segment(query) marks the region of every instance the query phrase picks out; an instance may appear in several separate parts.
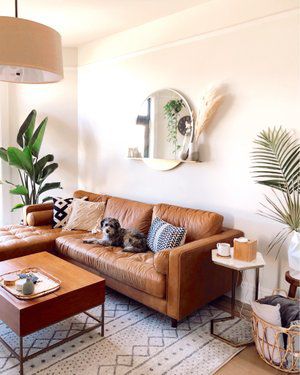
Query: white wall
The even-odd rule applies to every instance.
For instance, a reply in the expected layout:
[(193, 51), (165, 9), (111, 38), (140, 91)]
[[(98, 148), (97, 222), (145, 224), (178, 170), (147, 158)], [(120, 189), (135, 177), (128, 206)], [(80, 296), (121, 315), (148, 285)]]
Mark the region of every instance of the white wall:
[[(37, 108), (40, 121), (44, 116), (50, 117), (43, 152), (53, 152), (60, 166), (51, 180), (61, 180), (65, 190), (59, 194), (66, 196), (78, 187), (97, 192), (103, 192), (148, 202), (163, 202), (216, 211), (224, 215), (224, 225), (243, 229), (248, 237), (258, 239), (261, 251), (265, 254), (267, 265), (262, 273), (262, 295), (277, 286), (288, 287), (283, 280), (287, 264), (285, 251), (277, 261), (274, 254), (266, 255), (267, 243), (281, 227), (255, 214), (266, 189), (253, 183), (249, 171), (252, 142), (257, 133), (268, 126), (280, 125), (293, 130), (300, 137), (299, 80), (299, 17), (297, 0), (214, 0), (176, 14), (80, 47), (78, 51), (78, 104), (77, 99), (77, 50), (69, 49), (64, 51), (65, 79), (56, 85), (28, 85), (0, 84), (0, 145), (7, 146), (14, 143), (19, 126), (32, 108)], [(227, 98), (215, 119), (203, 137), (200, 149), (202, 163), (195, 165), (183, 165), (169, 172), (161, 172), (150, 169), (140, 162), (126, 159), (130, 126), (134, 123), (139, 106), (149, 93), (162, 88), (169, 87), (182, 91), (196, 110), (201, 92), (212, 82), (227, 84)], [(6, 223), (18, 220), (18, 215), (9, 216), (11, 201), (6, 187), (1, 187), (0, 208)], [(248, 273), (244, 280), (242, 299), (250, 300), (253, 282), (252, 274)], [(2, 164), (0, 179), (9, 177), (10, 170)]]
[[(2, 134), (1, 141), (1, 146), (8, 147), (6, 146), (16, 145), (16, 138), (19, 127), (32, 109), (36, 109), (38, 114), (37, 121), (37, 125), (48, 115), (48, 123), (40, 156), (50, 153), (54, 154), (55, 160), (60, 166), (49, 178), (48, 182), (55, 181), (60, 181), (63, 187), (63, 191), (49, 191), (51, 195), (69, 196), (77, 187), (77, 177), (78, 173), (77, 164), (77, 152), (78, 140), (77, 123), (78, 119), (77, 104), (77, 49), (64, 49), (64, 80), (58, 83), (42, 85), (24, 85), (8, 83), (1, 83), (0, 89), (2, 106), (1, 113), (2, 118), (1, 129)], [(19, 198), (12, 198), (8, 193), (9, 187), (5, 184), (2, 188), (4, 206), (2, 211), (2, 224), (15, 222), (18, 222), (21, 216), (21, 212), (17, 211), (12, 214), (9, 211), (13, 204), (19, 202)], [(17, 174), (10, 175), (10, 170), (2, 163), (4, 177), (11, 178), (14, 182), (18, 182), (18, 178)]]
[[(79, 187), (96, 192), (102, 192), (147, 202), (166, 202), (183, 206), (213, 210), (223, 214), (225, 225), (244, 230), (248, 237), (259, 239), (259, 249), (265, 254), (267, 265), (262, 273), (262, 295), (281, 285), (287, 287), (283, 280), (287, 265), (285, 251), (277, 262), (273, 254), (266, 256), (266, 248), (268, 243), (281, 227), (255, 214), (263, 197), (264, 189), (254, 184), (249, 172), (252, 141), (256, 134), (268, 126), (282, 125), (300, 136), (299, 89), (299, 14), (296, 10), (299, 1), (275, 0), (214, 0), (192, 9), (90, 44), (79, 49)], [(161, 172), (150, 169), (141, 162), (126, 159), (126, 151), (129, 143), (128, 130), (134, 120), (141, 103), (148, 94), (160, 88), (170, 87), (183, 92), (196, 109), (200, 93), (212, 82), (227, 84), (227, 97), (221, 109), (203, 138), (200, 150), (202, 163), (195, 165), (183, 165), (169, 172)], [(248, 273), (244, 280), (243, 299), (249, 300), (253, 282), (252, 274)]]
[[(0, 147), (6, 144), (9, 138), (9, 128), (8, 124), (9, 120), (9, 89), (8, 84), (4, 83), (0, 83), (0, 143)], [(7, 186), (8, 185), (0, 184), (0, 225), (7, 223), (11, 221), (11, 216), (10, 212), (11, 206), (11, 200)], [(4, 163), (0, 158), (0, 181), (10, 180), (11, 176), (11, 170), (6, 163)]]

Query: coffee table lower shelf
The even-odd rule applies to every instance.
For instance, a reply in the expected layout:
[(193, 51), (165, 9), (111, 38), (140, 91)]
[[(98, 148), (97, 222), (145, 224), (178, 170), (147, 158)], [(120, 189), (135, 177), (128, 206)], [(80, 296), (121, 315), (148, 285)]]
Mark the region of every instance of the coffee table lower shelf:
[(54, 344), (38, 351), (32, 354), (24, 356), (23, 349), (23, 341), (24, 337), (19, 337), (19, 345), (20, 355), (0, 336), (0, 341), (11, 353), (20, 363), (20, 375), (24, 375), (24, 363), (29, 360), (33, 359), (39, 355), (51, 350), (54, 348), (72, 340), (89, 332), (100, 327), (101, 327), (101, 336), (104, 337), (104, 304), (101, 305), (101, 319), (97, 318), (88, 312), (82, 312), (92, 319), (98, 323), (77, 333), (65, 338)]

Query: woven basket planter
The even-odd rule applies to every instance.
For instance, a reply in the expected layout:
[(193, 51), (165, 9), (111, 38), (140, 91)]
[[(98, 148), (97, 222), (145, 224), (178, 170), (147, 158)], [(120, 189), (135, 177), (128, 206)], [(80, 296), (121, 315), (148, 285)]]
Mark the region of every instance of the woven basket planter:
[(289, 328), (284, 328), (279, 326), (275, 326), (267, 322), (260, 318), (253, 312), (252, 315), (252, 322), (253, 336), (257, 351), (262, 359), (267, 363), (278, 370), (289, 373), (299, 373), (300, 367), (300, 325), (294, 325)]

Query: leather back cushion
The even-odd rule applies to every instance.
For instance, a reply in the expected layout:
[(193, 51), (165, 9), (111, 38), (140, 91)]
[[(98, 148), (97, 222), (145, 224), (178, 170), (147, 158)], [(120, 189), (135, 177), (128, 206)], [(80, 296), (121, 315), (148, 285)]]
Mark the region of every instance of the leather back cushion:
[(102, 202), (106, 203), (109, 197), (108, 195), (102, 194), (97, 194), (90, 192), (89, 192), (82, 190), (78, 190), (74, 192), (73, 197), (79, 199), (85, 197), (89, 198), (87, 200), (91, 202)]
[(114, 197), (110, 197), (107, 202), (104, 217), (110, 217), (118, 219), (122, 227), (126, 229), (136, 229), (142, 232), (147, 236), (151, 223), (153, 211), (153, 205), (125, 199)]
[(176, 226), (183, 227), (187, 230), (186, 242), (189, 242), (204, 238), (209, 237), (222, 231), (223, 216), (216, 213), (205, 211), (193, 209), (186, 208), (165, 204), (159, 204), (154, 206), (153, 214), (153, 218), (158, 217), (167, 222), (171, 224)]

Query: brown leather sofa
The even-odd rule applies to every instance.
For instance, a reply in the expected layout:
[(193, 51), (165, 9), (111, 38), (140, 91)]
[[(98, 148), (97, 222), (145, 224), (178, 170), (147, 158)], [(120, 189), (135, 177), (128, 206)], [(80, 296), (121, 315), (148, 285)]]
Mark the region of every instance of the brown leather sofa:
[(153, 205), (110, 196), (82, 191), (76, 191), (73, 196), (79, 198), (85, 196), (91, 201), (106, 202), (105, 217), (116, 217), (124, 228), (136, 228), (147, 234), (153, 218), (157, 216), (174, 225), (187, 228), (186, 243), (182, 246), (172, 249), (167, 249), (155, 254), (151, 252), (140, 254), (123, 253), (121, 248), (107, 247), (91, 244), (84, 244), (82, 239), (96, 235), (81, 231), (66, 231), (59, 229), (52, 229), (52, 203), (27, 206), (24, 211), (24, 225), (14, 225), (0, 228), (0, 261), (40, 251), (47, 251), (52, 252), (65, 259), (104, 277), (108, 286), (172, 318), (173, 327), (180, 320), (202, 306), (229, 291), (231, 287), (231, 275), (230, 271), (213, 264), (211, 260), (211, 249), (215, 248), (217, 242), (232, 242), (234, 238), (243, 235), (242, 231), (222, 227), (223, 217), (216, 213), (179, 207), (166, 204), (159, 204)]

